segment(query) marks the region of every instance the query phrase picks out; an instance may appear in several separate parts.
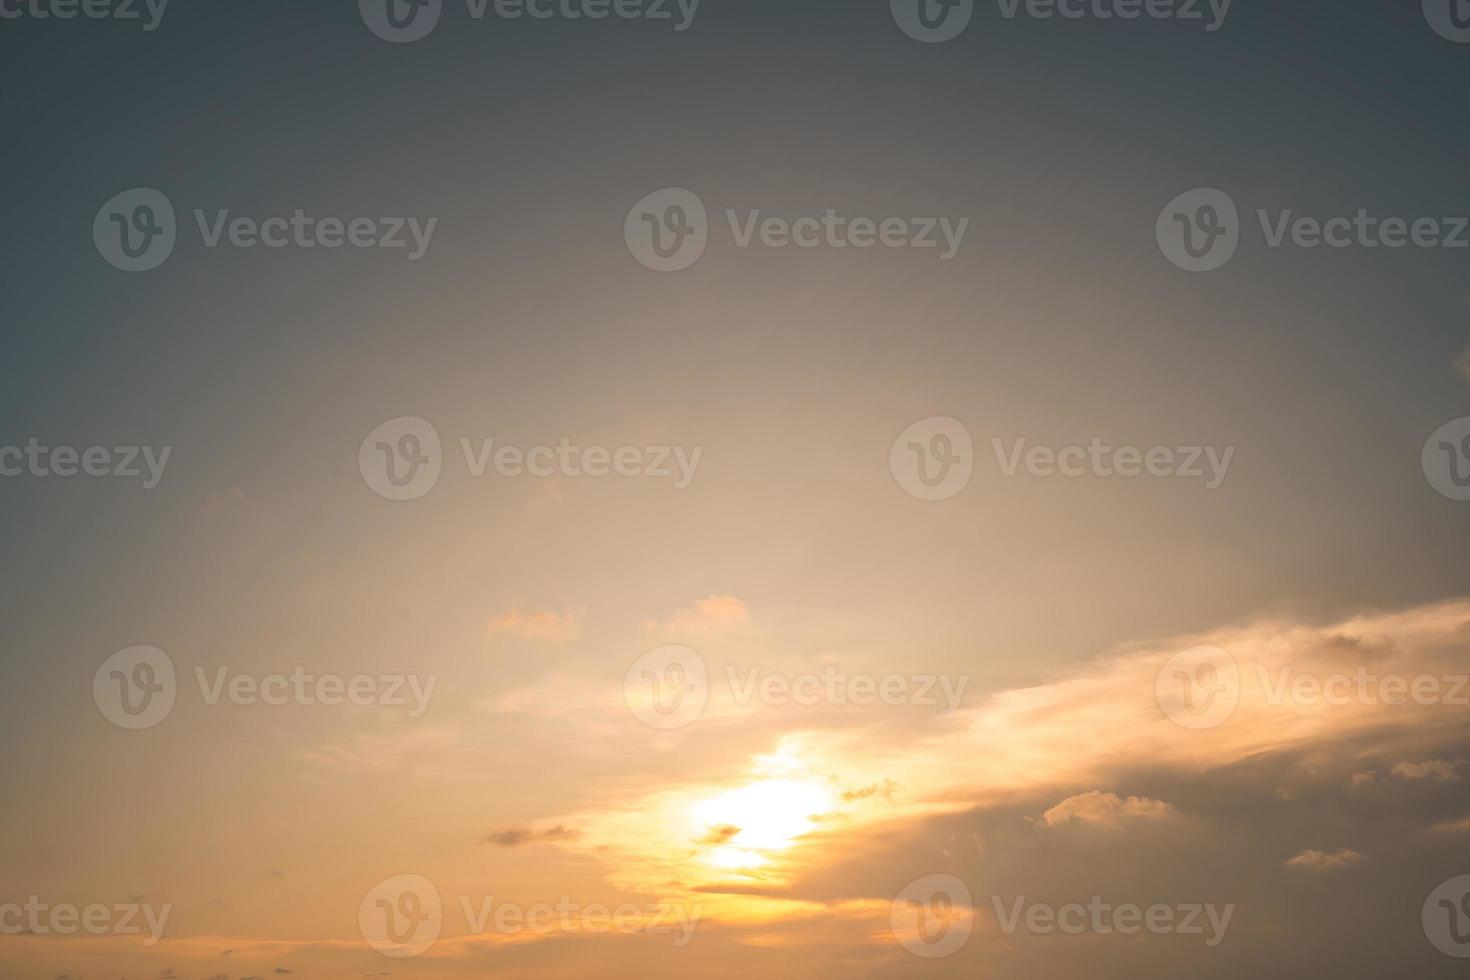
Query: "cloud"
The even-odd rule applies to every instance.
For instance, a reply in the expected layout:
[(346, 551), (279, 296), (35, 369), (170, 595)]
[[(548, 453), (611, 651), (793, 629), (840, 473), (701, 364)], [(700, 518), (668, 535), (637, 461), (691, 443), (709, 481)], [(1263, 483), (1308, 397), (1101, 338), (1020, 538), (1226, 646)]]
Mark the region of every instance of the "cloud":
[(880, 798), (892, 800), (894, 792), (897, 788), (897, 784), (891, 780), (885, 780), (881, 785), (876, 783), (861, 789), (842, 792), (841, 798), (845, 803), (874, 798)]
[(1376, 773), (1372, 771), (1355, 771), (1350, 778), (1350, 782), (1353, 787), (1360, 787), (1376, 783)]
[(735, 596), (710, 596), (696, 600), (692, 607), (678, 611), (665, 621), (649, 620), (644, 627), (650, 632), (666, 634), (697, 633), (732, 630), (749, 626), (751, 622), (746, 604)]
[(1178, 817), (1178, 812), (1171, 804), (1158, 800), (1132, 796), (1124, 799), (1112, 793), (1092, 791), (1065, 799), (1048, 810), (1041, 817), (1042, 823), (1049, 827), (1057, 827), (1072, 822), (1115, 828), (1130, 820), (1160, 820)]
[[(1470, 347), (1469, 346), (1457, 355), (1452, 363), (1454, 371), (1463, 379), (1470, 381)], [(1470, 302), (1470, 297), (1467, 297), (1467, 302)]]
[(1395, 765), (1392, 770), (1393, 775), (1408, 780), (1414, 781), (1430, 779), (1439, 782), (1457, 782), (1461, 778), (1458, 770), (1466, 766), (1466, 760), (1461, 757), (1450, 760), (1438, 759), (1415, 763), (1402, 762)]
[[(1112, 825), (1128, 820), (1160, 820), (1181, 813), (1179, 794), (1145, 793), (1126, 798), (1091, 787), (1123, 784), (1193, 787), (1187, 813), (1207, 813), (1222, 798), (1235, 798), (1241, 773), (1256, 773), (1262, 785), (1250, 787), (1279, 814), (1284, 801), (1315, 801), (1334, 787), (1345, 789), (1355, 771), (1388, 770), (1395, 758), (1455, 758), (1446, 748), (1470, 738), (1470, 714), (1453, 704), (1427, 704), (1377, 697), (1340, 702), (1278, 696), (1282, 676), (1355, 674), (1359, 665), (1371, 663), (1375, 676), (1456, 676), (1463, 672), (1463, 647), (1470, 630), (1470, 601), (1461, 600), (1389, 612), (1372, 612), (1324, 624), (1282, 615), (1164, 641), (1132, 644), (1030, 687), (1002, 691), (946, 717), (909, 718), (900, 736), (884, 726), (808, 726), (796, 731), (756, 728), (772, 713), (742, 721), (741, 730), (773, 750), (685, 780), (653, 780), (552, 818), (585, 831), (572, 848), (603, 864), (611, 884), (632, 889), (662, 890), (671, 882), (699, 894), (750, 888), (751, 876), (705, 856), (667, 847), (670, 839), (682, 839), (689, 813), (729, 793), (733, 779), (752, 786), (777, 777), (803, 787), (826, 788), (832, 795), (807, 832), (784, 849), (763, 854), (759, 889), (774, 897), (845, 853), (863, 836), (1017, 805), (1024, 800), (1037, 825)], [(1229, 674), (1191, 678), (1197, 685), (1228, 684), (1232, 711), (1212, 725), (1185, 725), (1160, 692), (1180, 675), (1177, 653), (1207, 644), (1229, 653)], [(889, 782), (902, 788), (886, 806), (872, 808), (842, 793)], [(716, 822), (750, 829), (745, 812), (714, 813)], [(1175, 830), (1185, 837), (1210, 830), (1181, 818)], [(701, 737), (718, 737), (721, 731), (702, 725), (688, 729)], [(958, 840), (944, 848), (974, 851), (973, 840)], [(775, 772), (763, 760), (784, 759), (789, 763)], [(1261, 855), (1267, 867), (1279, 868), (1280, 857)]]
[(1366, 861), (1366, 856), (1353, 850), (1341, 849), (1330, 853), (1315, 849), (1309, 849), (1301, 852), (1284, 863), (1284, 867), (1294, 870), (1317, 873), (1323, 873), (1353, 867)]
[(728, 824), (715, 825), (703, 838), (695, 842), (700, 845), (717, 846), (727, 843), (741, 832), (741, 827)]
[(512, 634), (528, 639), (551, 642), (569, 642), (581, 638), (580, 615), (550, 611), (529, 611), (518, 605), (496, 616), (489, 621), (486, 628), (488, 635)]
[(573, 840), (580, 836), (581, 832), (561, 825), (557, 825), (540, 831), (525, 827), (509, 828), (492, 832), (482, 839), (482, 843), (488, 843), (501, 847), (515, 847), (534, 842), (552, 842)]

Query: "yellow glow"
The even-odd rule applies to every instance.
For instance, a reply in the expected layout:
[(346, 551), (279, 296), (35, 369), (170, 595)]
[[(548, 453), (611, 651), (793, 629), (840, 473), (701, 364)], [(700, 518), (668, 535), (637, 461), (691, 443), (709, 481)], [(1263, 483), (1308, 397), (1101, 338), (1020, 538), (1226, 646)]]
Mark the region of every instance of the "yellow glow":
[(691, 809), (697, 840), (710, 845), (702, 857), (706, 863), (723, 869), (757, 868), (768, 863), (771, 853), (787, 849), (799, 838), (812, 830), (815, 825), (814, 817), (831, 810), (833, 802), (829, 791), (820, 784), (789, 779), (773, 779), (750, 784), (696, 803)]

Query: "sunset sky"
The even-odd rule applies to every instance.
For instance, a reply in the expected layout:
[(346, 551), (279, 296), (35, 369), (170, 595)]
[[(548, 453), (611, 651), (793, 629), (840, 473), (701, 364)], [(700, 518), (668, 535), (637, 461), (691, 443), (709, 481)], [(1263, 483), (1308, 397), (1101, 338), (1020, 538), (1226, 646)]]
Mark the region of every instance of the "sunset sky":
[[(1433, 923), (1470, 925), (1470, 883), (1438, 893), (1470, 864), (1470, 503), (1435, 492), (1431, 432), (1470, 413), (1470, 249), (1271, 248), (1256, 212), (1449, 218), (1470, 213), (1469, 46), (1438, 36), (1417, 4), (1235, 3), (1219, 31), (1182, 20), (1038, 19), (979, 2), (964, 34), (938, 44), (907, 37), (886, 0), (703, 0), (685, 30), (663, 20), (474, 17), (451, 0), (427, 37), (389, 44), (348, 4), (174, 4), (153, 31), (119, 20), (0, 19), (0, 94), (16, 179), (7, 182), (0, 447), (170, 447), (158, 479), (0, 476), (5, 642), (0, 658), (0, 980), (236, 980), (393, 978), (1102, 978), (1463, 976), (1470, 943)], [(194, 215), (285, 216), (436, 219), (427, 249), (208, 246)], [(742, 246), (725, 212), (934, 220), (967, 221), (959, 249)], [(1242, 241), (1228, 266), (1203, 274), (1176, 269), (1155, 239), (1161, 208), (1193, 188), (1222, 188), (1240, 208)], [(177, 211), (177, 245), (156, 270), (120, 272), (93, 241), (112, 197), (157, 188)], [(1094, 443), (1214, 459), (1220, 479), (1007, 471), (1025, 452)], [(626, 232), (660, 189), (687, 189), (707, 210), (707, 250), (689, 269), (651, 272)], [(1038, 930), (1023, 911), (1097, 902), (1200, 910), (1201, 931)], [(493, 452), (500, 447), (633, 449), (642, 475), (499, 472)], [(25, 920), (32, 897), (48, 908), (135, 907), (141, 932), (75, 933)], [(915, 446), (959, 453), (970, 477), (938, 499), (901, 466)], [(371, 463), (426, 449), (433, 486), (394, 487)], [(140, 682), (167, 683), (172, 708), (149, 719), (108, 703)]]

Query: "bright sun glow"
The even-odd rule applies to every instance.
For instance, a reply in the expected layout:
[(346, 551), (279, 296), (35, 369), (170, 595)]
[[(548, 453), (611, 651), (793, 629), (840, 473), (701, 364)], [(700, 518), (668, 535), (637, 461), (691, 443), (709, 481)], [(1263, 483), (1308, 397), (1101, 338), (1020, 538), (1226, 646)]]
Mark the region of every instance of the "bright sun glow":
[(697, 840), (708, 846), (701, 859), (719, 868), (756, 868), (768, 863), (771, 853), (787, 849), (800, 837), (813, 829), (816, 815), (831, 811), (833, 802), (830, 792), (819, 784), (788, 779), (773, 779), (747, 785), (695, 804), (692, 809)]

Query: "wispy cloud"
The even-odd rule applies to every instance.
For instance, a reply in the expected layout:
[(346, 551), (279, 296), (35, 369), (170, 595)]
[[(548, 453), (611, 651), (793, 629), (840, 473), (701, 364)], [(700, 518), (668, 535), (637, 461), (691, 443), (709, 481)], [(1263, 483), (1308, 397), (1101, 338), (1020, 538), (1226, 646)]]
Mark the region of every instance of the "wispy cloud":
[(1331, 852), (1308, 848), (1285, 862), (1283, 866), (1294, 870), (1317, 873), (1335, 871), (1359, 865), (1367, 860), (1363, 854), (1349, 849), (1341, 849)]

